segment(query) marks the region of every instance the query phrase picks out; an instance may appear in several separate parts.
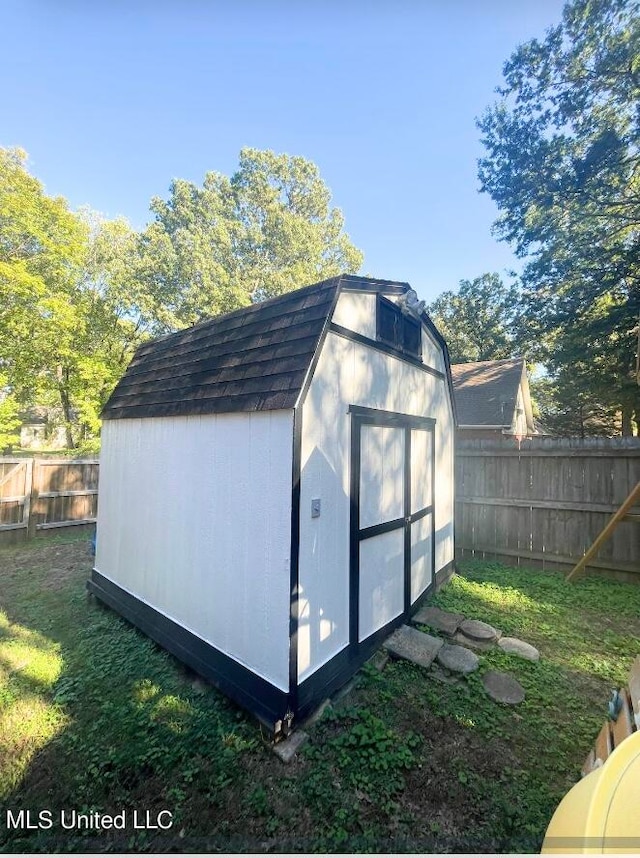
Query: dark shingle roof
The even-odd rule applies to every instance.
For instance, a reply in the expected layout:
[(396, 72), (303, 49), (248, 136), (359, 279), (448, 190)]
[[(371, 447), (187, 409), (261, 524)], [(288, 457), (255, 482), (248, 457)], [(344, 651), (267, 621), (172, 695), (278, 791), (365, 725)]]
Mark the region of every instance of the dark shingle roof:
[[(124, 376), (117, 385), (101, 413), (105, 419), (191, 415), (295, 408), (339, 292), (343, 289), (399, 294), (410, 288), (409, 284), (352, 275), (342, 275), (206, 321), (192, 327), (146, 343), (138, 348)], [(422, 319), (442, 347), (448, 370), (448, 355), (444, 341), (427, 315), (423, 313)]]
[(231, 313), (205, 321), (195, 326), (144, 344), (136, 352), (128, 368), (103, 409), (102, 416), (107, 419), (285, 409), (294, 407), (332, 305), (341, 278), (337, 277)]
[(524, 367), (524, 358), (456, 364), (451, 366), (452, 378), (459, 425), (478, 426), (511, 426), (517, 401), (517, 395)]

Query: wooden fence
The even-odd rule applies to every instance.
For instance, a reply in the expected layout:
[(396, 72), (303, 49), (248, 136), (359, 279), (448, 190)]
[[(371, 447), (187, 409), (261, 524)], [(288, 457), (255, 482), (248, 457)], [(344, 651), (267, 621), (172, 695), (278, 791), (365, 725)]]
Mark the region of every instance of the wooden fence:
[[(518, 443), (514, 440), (460, 440), (456, 447), (456, 548), (459, 557), (494, 558), (509, 564), (568, 570), (580, 559), (607, 522), (640, 480), (640, 438), (582, 439), (530, 438)], [(640, 509), (636, 508), (619, 526), (587, 568), (593, 572), (597, 570), (625, 580), (640, 580)]]
[(93, 524), (96, 520), (98, 488), (98, 459), (34, 458), (14, 458), (0, 457), (0, 543), (33, 536), (40, 532), (69, 526)]

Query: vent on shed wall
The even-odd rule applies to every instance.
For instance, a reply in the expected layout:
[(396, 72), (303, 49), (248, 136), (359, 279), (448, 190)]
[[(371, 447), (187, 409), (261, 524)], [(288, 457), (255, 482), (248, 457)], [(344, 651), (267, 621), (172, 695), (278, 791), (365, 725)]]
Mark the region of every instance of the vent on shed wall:
[(398, 306), (379, 294), (377, 306), (377, 336), (378, 340), (406, 354), (421, 358), (421, 325), (419, 321), (404, 315)]
[(402, 315), (403, 327), (403, 350), (418, 357), (421, 357), (421, 324), (416, 320), (411, 319)]

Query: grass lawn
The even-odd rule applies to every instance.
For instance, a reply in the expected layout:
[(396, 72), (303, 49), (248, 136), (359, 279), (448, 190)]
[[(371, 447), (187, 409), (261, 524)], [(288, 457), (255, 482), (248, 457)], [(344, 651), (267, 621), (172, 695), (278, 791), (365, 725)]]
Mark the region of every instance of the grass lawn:
[[(589, 578), (570, 585), (558, 574), (512, 569), (489, 563), (463, 563), (461, 573), (433, 601), (443, 608), (488, 621), (507, 634), (522, 637), (541, 649), (542, 661), (533, 664), (496, 650), (481, 655), (480, 671), (454, 684), (404, 662), (390, 662), (382, 672), (369, 664), (359, 673), (356, 687), (309, 729), (310, 740), (290, 767), (276, 759), (257, 723), (116, 615), (86, 596), (85, 583), (92, 563), (86, 538), (39, 541), (0, 552), (0, 851), (537, 851), (557, 803), (573, 783), (605, 716), (611, 689), (625, 682), (631, 662), (640, 649), (640, 587)], [(491, 668), (511, 671), (526, 689), (526, 701), (514, 709), (493, 703), (482, 690), (481, 675)], [(62, 812), (127, 814), (125, 830), (66, 830), (58, 823)], [(42, 810), (51, 811), (51, 829), (9, 830), (4, 810), (30, 809), (32, 825)], [(166, 831), (132, 828), (133, 810), (141, 821), (168, 809), (174, 825)]]

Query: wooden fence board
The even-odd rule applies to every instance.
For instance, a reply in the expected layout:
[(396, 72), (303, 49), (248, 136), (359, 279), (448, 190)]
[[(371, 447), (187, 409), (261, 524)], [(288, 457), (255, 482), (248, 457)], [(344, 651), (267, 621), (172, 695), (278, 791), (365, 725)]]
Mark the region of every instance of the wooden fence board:
[[(512, 439), (459, 441), (456, 446), (456, 548), (461, 556), (504, 555), (518, 565), (534, 562), (555, 568), (575, 565), (640, 478), (640, 438), (580, 439), (533, 438), (524, 440), (519, 447)], [(640, 504), (630, 510), (637, 520), (625, 520), (589, 565), (589, 569), (625, 574), (637, 572), (640, 583)]]
[(18, 458), (0, 457), (0, 536), (5, 541), (14, 541), (15, 534), (22, 530), (22, 538), (35, 536), (37, 531), (80, 524), (84, 525), (95, 523), (97, 511), (99, 463), (97, 459), (31, 458)]

